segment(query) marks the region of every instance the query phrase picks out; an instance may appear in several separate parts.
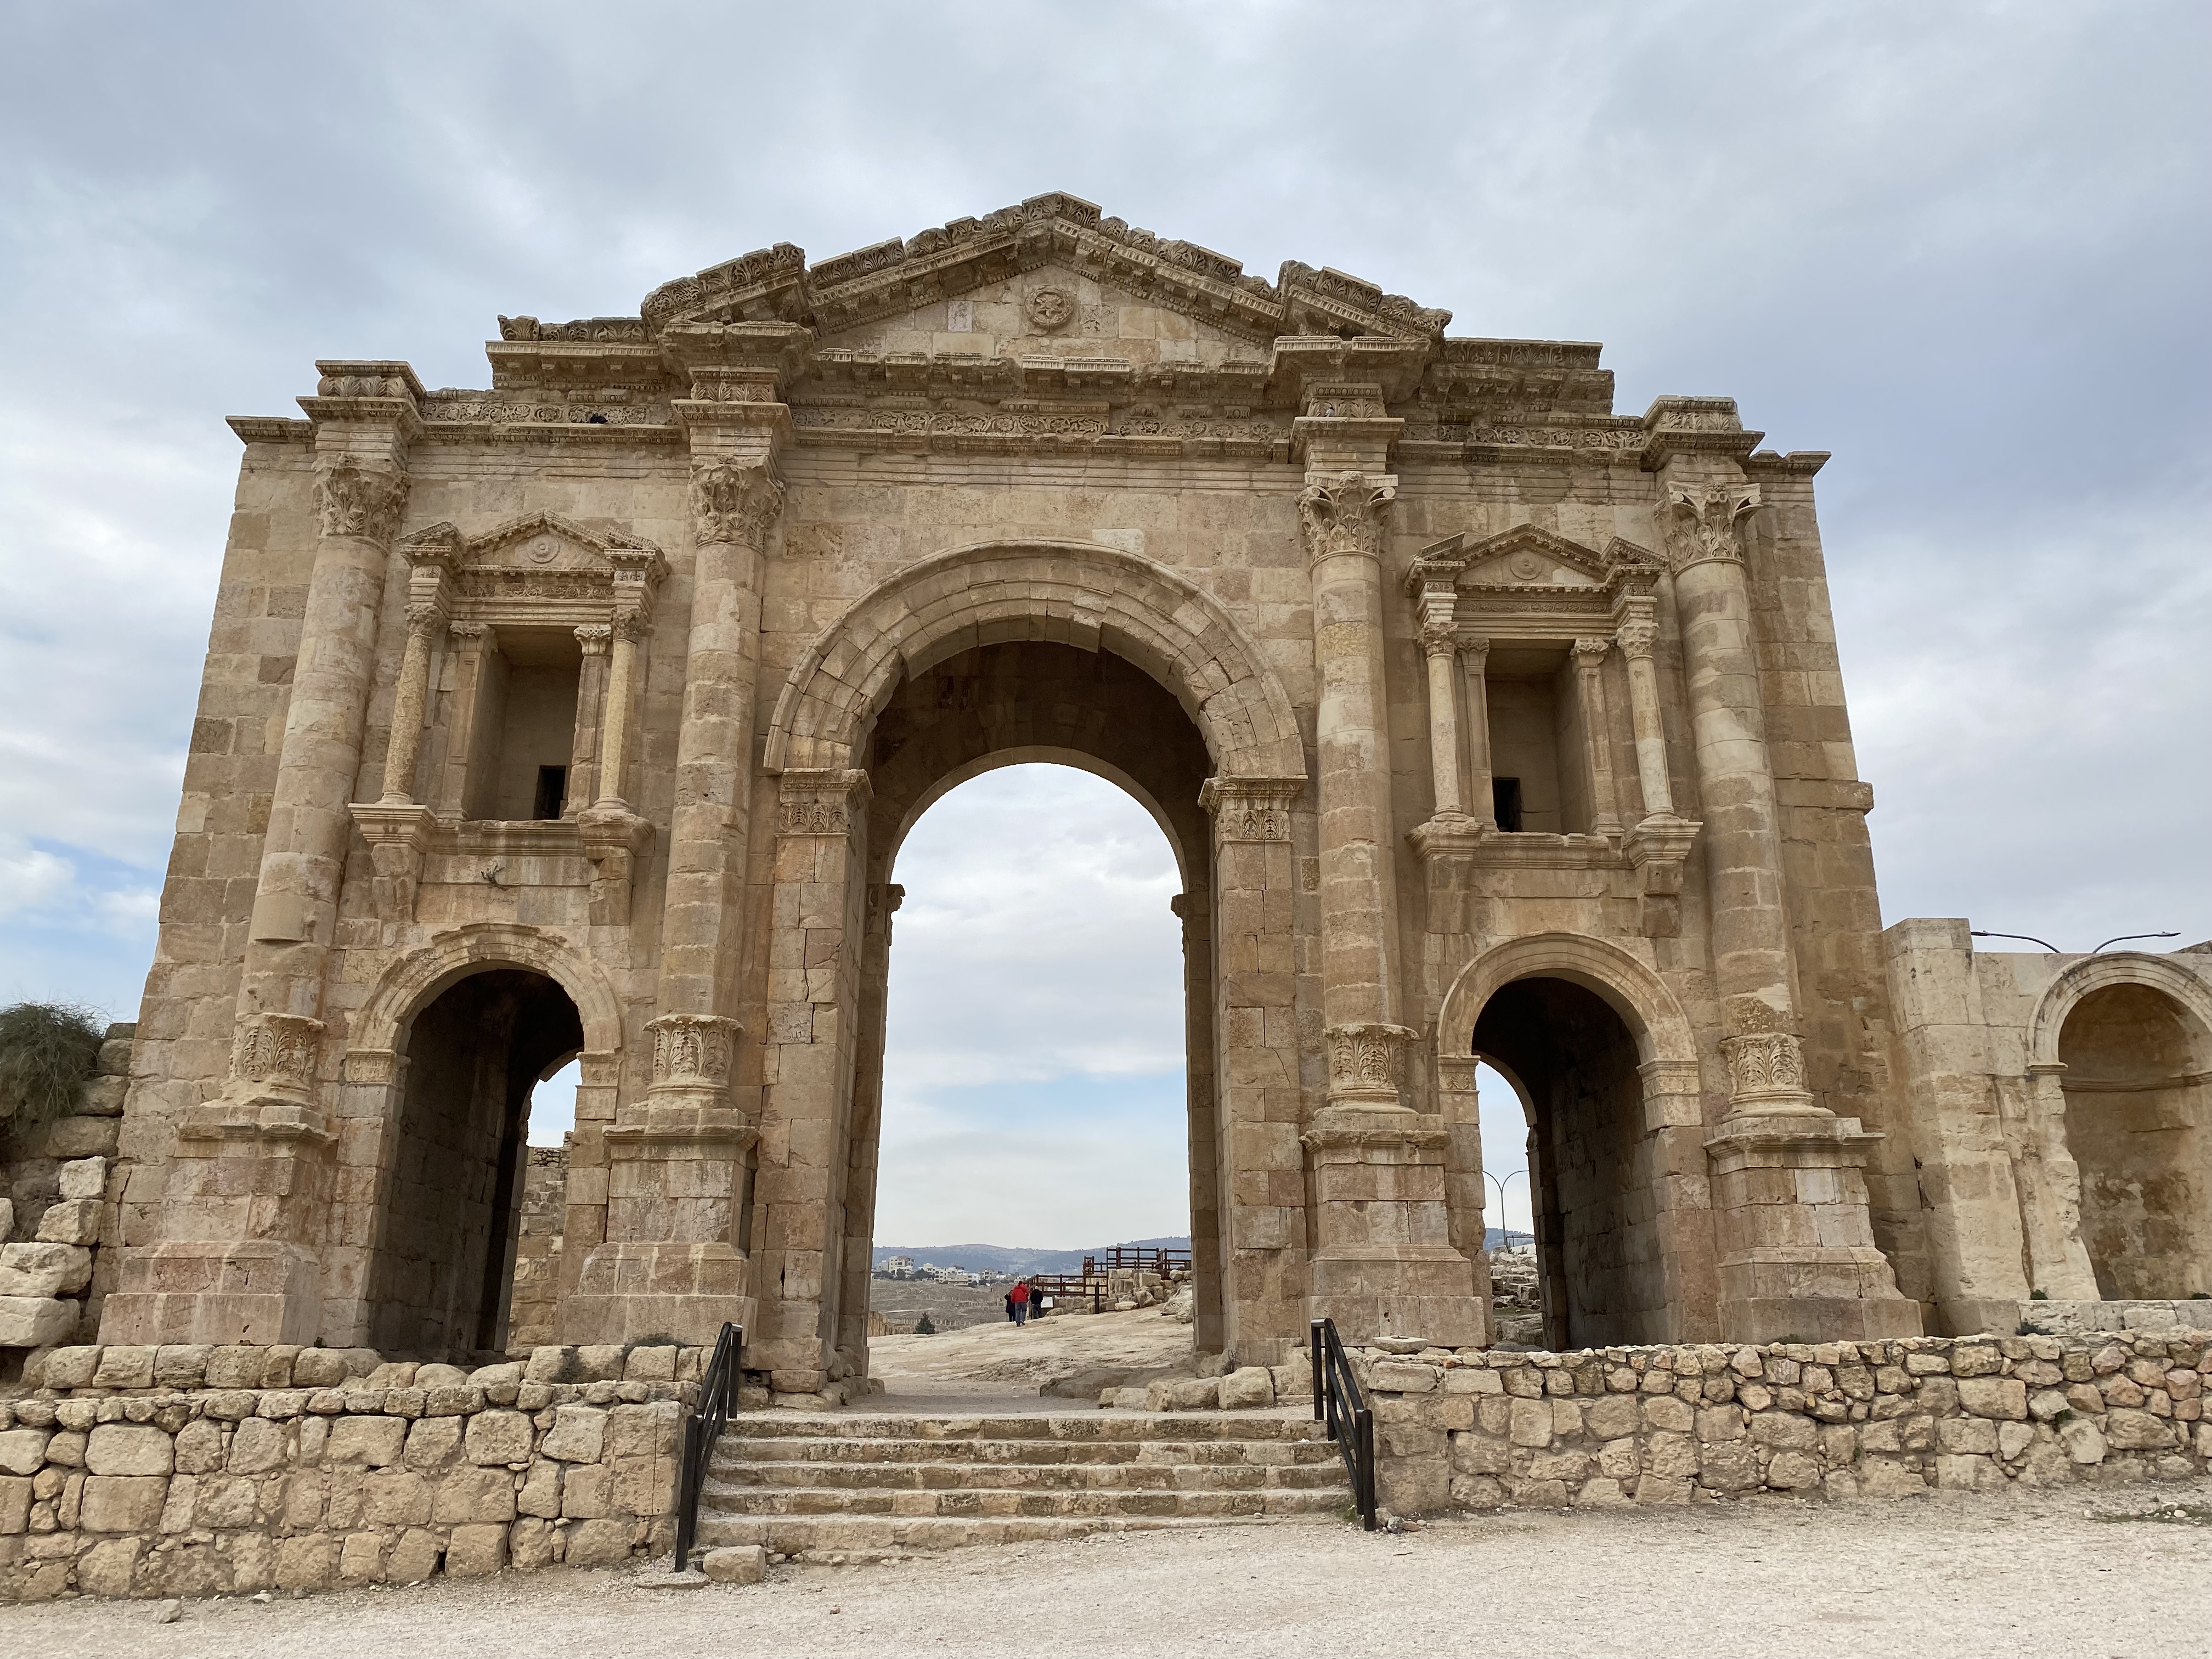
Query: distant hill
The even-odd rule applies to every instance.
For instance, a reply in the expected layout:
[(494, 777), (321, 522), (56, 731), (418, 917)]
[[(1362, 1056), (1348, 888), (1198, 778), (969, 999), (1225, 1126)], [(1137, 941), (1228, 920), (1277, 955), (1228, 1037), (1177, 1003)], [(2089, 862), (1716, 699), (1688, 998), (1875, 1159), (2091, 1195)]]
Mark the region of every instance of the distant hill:
[(1491, 1249), (1528, 1244), (1534, 1242), (1533, 1234), (1495, 1227), (1486, 1229), (1486, 1248)]
[[(1017, 1274), (1080, 1273), (1085, 1255), (1097, 1255), (1115, 1247), (1109, 1244), (1083, 1249), (1025, 1249), (977, 1243), (927, 1246), (877, 1246), (872, 1252), (872, 1266), (880, 1267), (890, 1256), (900, 1255), (942, 1267), (956, 1267), (972, 1272), (988, 1271)], [(1125, 1247), (1188, 1250), (1192, 1242), (1187, 1235), (1120, 1242)]]

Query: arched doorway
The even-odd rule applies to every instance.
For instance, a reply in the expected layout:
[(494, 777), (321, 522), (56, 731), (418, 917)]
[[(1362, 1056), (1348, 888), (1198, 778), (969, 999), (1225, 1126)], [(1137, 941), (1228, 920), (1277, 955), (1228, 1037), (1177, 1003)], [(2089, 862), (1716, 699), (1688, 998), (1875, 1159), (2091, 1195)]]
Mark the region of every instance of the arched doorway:
[(366, 1294), (368, 1343), (386, 1352), (441, 1355), (501, 1351), (506, 1346), (532, 1090), (583, 1049), (586, 1036), (576, 1005), (552, 977), (531, 969), (500, 965), (468, 974), (440, 990), (408, 1021), (403, 1043), (407, 1062), (396, 1116), (388, 1127)]
[(2173, 1299), (2212, 1293), (2212, 1034), (2174, 998), (2154, 986), (2123, 981), (2088, 991), (2068, 1011), (2057, 1036), (2068, 1144), (2081, 1176), (2081, 1231), (2100, 1296), (2111, 1299)]
[(1671, 1333), (1649, 1142), (1643, 1130), (1644, 1086), (1636, 1040), (1620, 1014), (1595, 992), (1564, 978), (1530, 977), (1502, 985), (1484, 1005), (1474, 1027), (1473, 1050), (1516, 1090), (1528, 1125), (1527, 1163), (1546, 1346), (1559, 1350), (1668, 1340)]
[(1108, 779), (1136, 799), (1159, 826), (1173, 854), (1182, 890), (1175, 901), (1185, 944), (1182, 967), (1189, 1208), (1196, 1309), (1195, 1338), (1201, 1350), (1222, 1346), (1220, 1153), (1212, 1092), (1214, 1001), (1210, 904), (1210, 827), (1198, 797), (1212, 767), (1206, 742), (1181, 702), (1147, 672), (1111, 651), (1024, 639), (973, 647), (906, 676), (877, 717), (868, 739), (871, 793), (867, 829), (868, 921), (860, 977), (860, 1034), (844, 1175), (842, 1262), (838, 1282), (837, 1346), (855, 1363), (864, 1356), (881, 1146), (884, 1045), (893, 914), (905, 894), (896, 880), (900, 849), (924, 811), (961, 783), (1001, 767), (1042, 761), (1073, 767)]

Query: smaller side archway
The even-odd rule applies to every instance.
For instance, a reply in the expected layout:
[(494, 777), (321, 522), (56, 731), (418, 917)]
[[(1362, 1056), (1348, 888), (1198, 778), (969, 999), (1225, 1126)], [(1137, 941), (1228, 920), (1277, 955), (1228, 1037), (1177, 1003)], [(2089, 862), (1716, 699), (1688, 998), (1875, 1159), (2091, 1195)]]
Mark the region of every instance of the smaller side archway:
[[(1437, 1024), (1437, 1070), (1452, 1146), (1454, 1203), (1481, 1204), (1483, 1159), (1472, 1061), (1483, 1060), (1511, 1080), (1528, 1123), (1528, 1164), (1547, 1345), (1556, 1348), (1709, 1338), (1718, 1331), (1717, 1274), (1704, 1175), (1703, 1111), (1693, 1034), (1678, 1003), (1656, 971), (1618, 947), (1585, 936), (1553, 933), (1502, 943), (1468, 964), (1446, 996)], [(1480, 1238), (1474, 1225), (1454, 1227), (1463, 1249)], [(1498, 1147), (1492, 1163), (1510, 1169), (1512, 1154)]]
[(2162, 957), (2130, 953), (2080, 962), (2054, 981), (2039, 1006), (2032, 1034), (2039, 1077), (2057, 1080), (2066, 1146), (2078, 1184), (2078, 1231), (2100, 1297), (2112, 1300), (2177, 1299), (2212, 1293), (2212, 984)]
[(483, 1352), (504, 1346), (532, 1086), (574, 1058), (581, 1060), (578, 1121), (611, 1117), (622, 1050), (623, 1009), (600, 969), (557, 935), (513, 924), (478, 923), (444, 932), (392, 964), (349, 1020), (340, 1077), (340, 1136), (324, 1261), (326, 1341), (421, 1353)]

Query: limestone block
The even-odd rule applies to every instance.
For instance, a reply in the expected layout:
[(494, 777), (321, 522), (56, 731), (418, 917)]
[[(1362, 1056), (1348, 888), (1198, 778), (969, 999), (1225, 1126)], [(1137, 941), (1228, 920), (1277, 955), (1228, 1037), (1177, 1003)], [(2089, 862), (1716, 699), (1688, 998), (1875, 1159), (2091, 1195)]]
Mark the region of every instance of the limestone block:
[(585, 1346), (574, 1350), (580, 1375), (574, 1379), (587, 1382), (620, 1380), (623, 1374), (625, 1353), (621, 1344)]
[(173, 1468), (173, 1442), (171, 1436), (155, 1425), (124, 1423), (102, 1423), (91, 1431), (86, 1454), (86, 1466), (90, 1474), (106, 1476), (167, 1476)]
[(80, 1311), (76, 1302), (0, 1295), (0, 1347), (38, 1348), (55, 1344), (75, 1332)]
[(2016, 1378), (1996, 1376), (1975, 1376), (1961, 1380), (1958, 1386), (1961, 1407), (1977, 1417), (2023, 1421), (2027, 1416), (2027, 1386)]
[(482, 1466), (527, 1463), (531, 1459), (534, 1431), (529, 1417), (517, 1410), (491, 1410), (468, 1419), (465, 1435), (465, 1454), (471, 1462)]
[(34, 1242), (21, 1242), (0, 1246), (0, 1297), (39, 1298), (73, 1296), (83, 1289), (91, 1277), (92, 1258), (90, 1250), (80, 1245)]
[(156, 1347), (130, 1346), (103, 1346), (91, 1385), (98, 1388), (140, 1389), (152, 1387)]
[(617, 1519), (592, 1519), (580, 1522), (568, 1530), (564, 1559), (568, 1565), (587, 1567), (620, 1565), (629, 1559), (633, 1522)]
[(204, 1386), (216, 1389), (232, 1389), (258, 1387), (265, 1362), (265, 1352), (258, 1346), (217, 1346), (210, 1351), (204, 1364)]
[(404, 1469), (386, 1469), (369, 1475), (363, 1482), (363, 1515), (370, 1522), (388, 1525), (422, 1525), (430, 1521), (433, 1504), (433, 1492), (429, 1482), (419, 1473)]
[[(1273, 1379), (1267, 1369), (1255, 1366), (1237, 1369), (1218, 1381), (1219, 1407), (1225, 1410), (1272, 1407), (1275, 1401)], [(1434, 1387), (1432, 1370), (1428, 1386)]]
[(228, 1476), (211, 1476), (199, 1479), (192, 1516), (194, 1526), (205, 1530), (235, 1530), (252, 1526), (257, 1517), (259, 1483), (250, 1479)]
[(604, 1517), (613, 1514), (613, 1470), (607, 1465), (595, 1464), (571, 1467), (563, 1480), (561, 1515), (568, 1519), (586, 1519)]
[(1996, 1452), (1998, 1443), (1997, 1425), (1990, 1420), (1976, 1419), (1942, 1419), (1936, 1425), (1936, 1443), (1942, 1452), (1953, 1455), (1990, 1455)]
[(427, 1390), (461, 1387), (468, 1382), (468, 1373), (460, 1368), (446, 1364), (430, 1364), (417, 1366), (410, 1385)]
[(525, 1363), (517, 1361), (484, 1365), (469, 1373), (466, 1381), (471, 1385), (485, 1389), (505, 1385), (520, 1385), (525, 1379)]
[(325, 1453), (325, 1460), (333, 1464), (360, 1464), (373, 1468), (382, 1468), (396, 1462), (401, 1457), (408, 1424), (397, 1418), (374, 1416), (350, 1416), (333, 1421)]
[(459, 1417), (424, 1418), (415, 1422), (407, 1432), (403, 1456), (404, 1463), (410, 1468), (425, 1470), (441, 1469), (459, 1458), (464, 1431), (463, 1420)]
[(0, 1476), (0, 1538), (19, 1535), (27, 1531), (30, 1510), (34, 1498), (34, 1483), (29, 1477)]
[(514, 1477), (503, 1468), (465, 1467), (447, 1472), (439, 1482), (433, 1507), (433, 1520), (441, 1524), (497, 1522), (503, 1538), (506, 1524), (517, 1517)]
[(674, 1380), (678, 1348), (672, 1344), (653, 1344), (632, 1349), (626, 1357), (623, 1374), (625, 1380), (647, 1382), (667, 1382)]
[(1584, 1425), (1589, 1433), (1602, 1441), (1613, 1441), (1635, 1433), (1640, 1424), (1641, 1414), (1637, 1400), (1630, 1395), (1613, 1395), (1592, 1402), (1584, 1411)]
[(165, 1345), (156, 1349), (153, 1385), (158, 1388), (197, 1389), (204, 1385), (207, 1364), (213, 1351), (209, 1345)]
[(13, 1200), (0, 1196), (0, 1245), (7, 1243), (13, 1236), (15, 1218)]
[(349, 1370), (343, 1354), (337, 1351), (320, 1349), (306, 1349), (294, 1358), (291, 1381), (297, 1387), (319, 1389), (337, 1387), (349, 1380)]
[(88, 1437), (82, 1431), (63, 1431), (54, 1433), (49, 1440), (46, 1450), (46, 1460), (50, 1465), (68, 1468), (81, 1468), (83, 1465)]
[(49, 1206), (40, 1221), (36, 1236), (40, 1241), (66, 1244), (88, 1246), (98, 1243), (103, 1206), (97, 1199), (64, 1200)]
[(1553, 1415), (1550, 1404), (1540, 1401), (1516, 1399), (1512, 1402), (1508, 1437), (1514, 1445), (1540, 1449), (1549, 1447), (1553, 1437)]
[(16, 1476), (34, 1475), (45, 1462), (46, 1446), (52, 1431), (44, 1428), (17, 1428), (0, 1432), (0, 1474)]
[(337, 1569), (337, 1540), (326, 1534), (286, 1537), (277, 1540), (274, 1574), (275, 1584), (280, 1589), (312, 1590), (326, 1589), (334, 1582)]
[(455, 1527), (450, 1535), (446, 1550), (445, 1565), (448, 1577), (465, 1577), (493, 1576), (507, 1565), (508, 1530), (506, 1525), (471, 1524)]
[(91, 1157), (62, 1163), (57, 1175), (59, 1196), (64, 1200), (98, 1200), (104, 1196), (108, 1163), (104, 1157)]
[(92, 1475), (84, 1480), (80, 1523), (85, 1532), (125, 1534), (151, 1532), (161, 1522), (169, 1482), (163, 1475)]
[(2165, 1449), (2176, 1443), (2172, 1428), (2148, 1412), (2117, 1407), (2107, 1413), (2104, 1431), (2106, 1439), (2112, 1448), (2126, 1450)]
[(1754, 1415), (1747, 1425), (1751, 1439), (1758, 1444), (1801, 1452), (1811, 1451), (1818, 1443), (1820, 1429), (1813, 1420), (1793, 1413), (1771, 1412)]
[(1820, 1482), (1820, 1465), (1814, 1457), (1800, 1450), (1784, 1450), (1775, 1453), (1765, 1472), (1765, 1485), (1779, 1490), (1797, 1490), (1814, 1486)]
[(607, 1413), (600, 1408), (586, 1406), (568, 1405), (556, 1407), (555, 1425), (547, 1435), (540, 1449), (543, 1456), (570, 1463), (593, 1463), (603, 1455)]
[(606, 1458), (673, 1454), (680, 1448), (682, 1409), (672, 1401), (618, 1406), (610, 1410), (603, 1454)]
[(1761, 1475), (1756, 1450), (1747, 1441), (1738, 1440), (1704, 1445), (1700, 1450), (1699, 1483), (1715, 1490), (1732, 1492), (1753, 1489), (1760, 1484)]
[(1146, 1409), (1154, 1412), (1182, 1411), (1217, 1409), (1219, 1404), (1219, 1379), (1212, 1378), (1158, 1379), (1146, 1386)]
[(1936, 1485), (1942, 1490), (1994, 1490), (2004, 1486), (2004, 1476), (1990, 1456), (1974, 1455), (1939, 1455), (1936, 1460)]
[(35, 1142), (37, 1157), (74, 1160), (93, 1156), (112, 1157), (118, 1149), (119, 1124), (113, 1115), (81, 1114), (54, 1120)]
[(66, 1389), (89, 1386), (97, 1367), (101, 1351), (97, 1346), (56, 1347), (46, 1353), (39, 1380), (41, 1387), (56, 1389)]
[(355, 1532), (345, 1536), (340, 1552), (339, 1575), (342, 1581), (356, 1583), (380, 1583), (383, 1576), (384, 1535), (374, 1532)]
[[(1444, 1372), (1442, 1387), (1446, 1394), (1477, 1394), (1495, 1395), (1503, 1392), (1503, 1383), (1497, 1372), (1484, 1368), (1461, 1367)], [(1310, 1377), (1308, 1370), (1304, 1371), (1306, 1392), (1297, 1397), (1310, 1398)]]
[(78, 1589), (88, 1595), (112, 1598), (129, 1596), (137, 1565), (145, 1547), (145, 1540), (137, 1537), (109, 1539), (94, 1546), (76, 1563)]
[(564, 1465), (554, 1461), (540, 1460), (533, 1463), (518, 1495), (517, 1506), (522, 1515), (551, 1520), (561, 1516)]
[(1651, 1429), (1674, 1434), (1688, 1434), (1695, 1425), (1695, 1413), (1687, 1404), (1670, 1395), (1655, 1395), (1642, 1397), (1642, 1405), (1645, 1420)]
[(1999, 1425), (1997, 1453), (2001, 1460), (2008, 1462), (2019, 1459), (2036, 1441), (2035, 1431), (2023, 1423), (2006, 1422)]
[(290, 1437), (283, 1423), (257, 1417), (240, 1423), (234, 1432), (226, 1464), (231, 1473), (244, 1475), (264, 1474), (281, 1468), (285, 1462)]
[(710, 1583), (745, 1585), (762, 1583), (767, 1576), (768, 1552), (763, 1546), (754, 1545), (720, 1547), (705, 1552), (701, 1566)]
[(385, 1581), (396, 1585), (407, 1585), (424, 1582), (436, 1571), (444, 1547), (438, 1533), (416, 1528), (404, 1532), (393, 1545), (385, 1564)]

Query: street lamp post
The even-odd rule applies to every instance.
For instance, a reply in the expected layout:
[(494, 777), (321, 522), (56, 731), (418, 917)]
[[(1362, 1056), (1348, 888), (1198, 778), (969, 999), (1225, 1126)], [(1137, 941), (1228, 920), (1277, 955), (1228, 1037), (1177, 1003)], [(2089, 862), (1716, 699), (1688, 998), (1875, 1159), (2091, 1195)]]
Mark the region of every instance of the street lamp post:
[(1509, 1237), (1511, 1231), (1504, 1223), (1507, 1185), (1516, 1176), (1527, 1179), (1528, 1172), (1525, 1168), (1510, 1171), (1502, 1178), (1485, 1171), (1486, 1180), (1498, 1191), (1498, 1212), (1500, 1231)]

